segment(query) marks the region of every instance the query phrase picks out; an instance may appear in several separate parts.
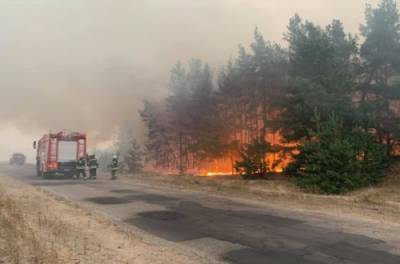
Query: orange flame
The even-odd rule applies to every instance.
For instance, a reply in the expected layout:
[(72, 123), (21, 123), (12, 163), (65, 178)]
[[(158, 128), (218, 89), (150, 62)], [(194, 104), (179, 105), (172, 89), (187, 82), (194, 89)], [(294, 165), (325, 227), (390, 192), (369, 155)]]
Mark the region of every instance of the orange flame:
[[(239, 157), (225, 157), (214, 161), (207, 164), (201, 169), (200, 168), (198, 174), (201, 176), (211, 177), (216, 176), (226, 176), (231, 175), (233, 176), (238, 175), (236, 171), (235, 172), (233, 168), (235, 161)], [(290, 154), (286, 153), (283, 150), (268, 154), (265, 160), (269, 163), (269, 171), (280, 174), (284, 172), (285, 168), (289, 165), (292, 159)], [(287, 144), (283, 143), (283, 139), (279, 132), (272, 132), (267, 134), (266, 139), (272, 146), (277, 148), (279, 146), (294, 147), (298, 144), (295, 143), (291, 144)]]

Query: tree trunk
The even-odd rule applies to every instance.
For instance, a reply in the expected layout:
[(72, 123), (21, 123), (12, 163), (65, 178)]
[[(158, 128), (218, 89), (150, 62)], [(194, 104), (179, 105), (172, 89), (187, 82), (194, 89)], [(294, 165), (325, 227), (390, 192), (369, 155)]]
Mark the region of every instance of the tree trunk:
[(386, 148), (387, 153), (386, 153), (389, 158), (392, 154), (393, 146), (392, 142), (393, 142), (390, 136), (390, 134), (387, 134), (386, 137), (386, 144), (387, 150)]
[(179, 175), (183, 175), (184, 171), (183, 166), (183, 137), (182, 133), (179, 133)]

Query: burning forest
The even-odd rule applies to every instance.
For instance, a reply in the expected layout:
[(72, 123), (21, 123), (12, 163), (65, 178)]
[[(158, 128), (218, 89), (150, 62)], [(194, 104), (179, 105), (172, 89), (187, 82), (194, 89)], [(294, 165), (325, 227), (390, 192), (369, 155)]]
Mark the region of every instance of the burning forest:
[[(207, 63), (194, 58), (186, 66), (179, 62), (173, 67), (169, 84), (169, 97), (157, 102), (146, 101), (141, 116), (147, 127), (148, 135), (147, 148), (147, 160), (153, 166), (172, 172), (195, 173), (203, 175), (238, 174), (249, 176), (263, 176), (273, 173), (286, 173), (295, 176), (301, 185), (318, 187), (323, 192), (336, 193), (379, 181), (383, 170), (396, 152), (400, 137), (399, 103), (400, 93), (398, 77), (400, 73), (400, 22), (395, 1), (385, 0), (375, 9), (367, 7), (365, 24), (361, 26), (362, 44), (357, 37), (346, 33), (341, 21), (335, 19), (326, 28), (302, 19), (297, 15), (291, 18), (284, 38), (288, 44), (287, 49), (266, 40), (257, 28), (250, 48), (240, 47), (235, 60), (229, 60), (225, 67), (216, 76)], [(344, 175), (352, 175), (351, 184), (345, 183)], [(327, 180), (332, 186), (336, 184), (340, 187), (323, 187)]]

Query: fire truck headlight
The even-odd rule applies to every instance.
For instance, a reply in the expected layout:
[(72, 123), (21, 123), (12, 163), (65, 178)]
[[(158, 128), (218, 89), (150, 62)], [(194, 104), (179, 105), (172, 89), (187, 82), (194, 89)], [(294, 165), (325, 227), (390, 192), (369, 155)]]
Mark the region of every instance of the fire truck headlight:
[(58, 167), (58, 163), (56, 162), (51, 162), (50, 164), (49, 162), (48, 168), (51, 169), (57, 169)]

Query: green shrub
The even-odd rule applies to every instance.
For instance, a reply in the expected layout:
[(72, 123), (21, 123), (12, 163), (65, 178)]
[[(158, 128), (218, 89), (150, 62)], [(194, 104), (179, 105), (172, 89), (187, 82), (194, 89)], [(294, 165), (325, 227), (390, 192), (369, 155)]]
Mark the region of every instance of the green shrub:
[(340, 194), (361, 187), (380, 182), (384, 176), (383, 171), (388, 164), (388, 160), (384, 146), (378, 143), (374, 137), (361, 129), (357, 129), (347, 132), (336, 119), (322, 124), (318, 132), (311, 132), (311, 140), (306, 141), (300, 148), (299, 154), (295, 155), (295, 161), (289, 166), (288, 171), (294, 172), (298, 185), (308, 190), (315, 191), (327, 194)]
[(266, 160), (266, 156), (271, 147), (269, 143), (265, 141), (261, 140), (255, 140), (252, 144), (248, 144), (240, 153), (240, 160), (236, 162), (235, 167), (236, 171), (240, 173), (244, 178), (263, 177), (268, 171), (268, 164)]

